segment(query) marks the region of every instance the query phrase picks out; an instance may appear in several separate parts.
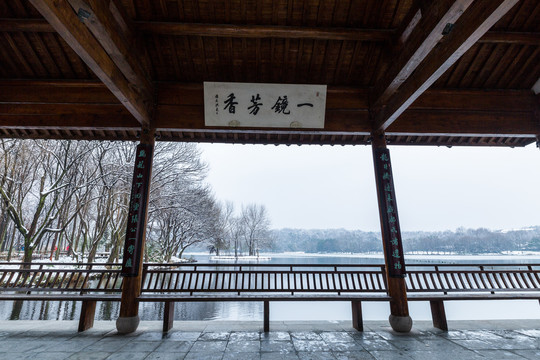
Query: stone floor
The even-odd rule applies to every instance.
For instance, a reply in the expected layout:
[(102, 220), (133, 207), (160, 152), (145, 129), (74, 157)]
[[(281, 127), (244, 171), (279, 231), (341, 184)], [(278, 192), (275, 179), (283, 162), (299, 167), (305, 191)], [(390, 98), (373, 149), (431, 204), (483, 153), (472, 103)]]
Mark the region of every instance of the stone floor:
[(94, 328), (83, 333), (77, 333), (77, 323), (70, 321), (0, 321), (0, 358), (8, 360), (23, 359), (41, 360), (45, 359), (108, 359), (125, 360), (179, 359), (194, 360), (217, 359), (227, 360), (262, 359), (431, 359), (455, 360), (460, 359), (540, 359), (540, 320), (505, 321), (467, 321), (449, 322), (450, 331), (443, 332), (433, 328), (429, 322), (416, 322), (413, 331), (407, 335), (393, 333), (386, 322), (365, 322), (365, 332), (356, 332), (348, 322), (271, 322), (272, 332), (266, 334), (261, 331), (261, 322), (230, 322), (220, 321), (198, 322), (175, 322), (175, 327), (165, 336), (160, 332), (161, 322), (143, 322), (136, 333), (126, 336), (117, 335), (113, 322), (96, 322)]

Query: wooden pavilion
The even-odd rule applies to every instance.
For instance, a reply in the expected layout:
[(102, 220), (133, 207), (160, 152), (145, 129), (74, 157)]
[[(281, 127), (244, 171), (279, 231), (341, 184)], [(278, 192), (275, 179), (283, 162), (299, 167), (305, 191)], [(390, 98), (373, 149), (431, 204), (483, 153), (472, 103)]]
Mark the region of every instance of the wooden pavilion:
[[(392, 261), (392, 254), (400, 254), (401, 248), (397, 210), (391, 200), (394, 192), (386, 144), (454, 146), (525, 146), (536, 141), (540, 132), (540, 6), (539, 0), (259, 0), (255, 1), (131, 0), (0, 0), (0, 137), (59, 139), (138, 140), (151, 151), (154, 140), (229, 143), (276, 144), (369, 144), (373, 145), (383, 239), (388, 275), (392, 327), (407, 332), (411, 326), (403, 278), (404, 263)], [(323, 128), (205, 126), (203, 82), (277, 83), (282, 84), (320, 84), (328, 86)], [(118, 328), (125, 332), (133, 331), (138, 321), (136, 296), (140, 291), (140, 269), (124, 282), (122, 306)], [(139, 255), (144, 245), (144, 220), (137, 224)]]

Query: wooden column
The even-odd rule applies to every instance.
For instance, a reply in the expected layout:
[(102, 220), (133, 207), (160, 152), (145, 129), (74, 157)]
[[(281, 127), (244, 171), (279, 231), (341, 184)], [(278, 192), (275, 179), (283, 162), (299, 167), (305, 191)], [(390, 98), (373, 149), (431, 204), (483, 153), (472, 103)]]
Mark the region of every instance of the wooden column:
[(389, 295), (392, 299), (390, 303), (391, 314), (389, 320), (392, 327), (395, 331), (402, 332), (409, 332), (412, 327), (412, 320), (409, 315), (405, 280), (406, 272), (403, 254), (401, 236), (391, 166), (390, 155), (386, 145), (384, 134), (380, 135), (374, 134), (372, 144), (376, 183), (384, 254), (385, 258), (387, 286)]
[(123, 282), (120, 312), (116, 325), (119, 333), (131, 333), (137, 329), (139, 322), (137, 297), (141, 294), (144, 251), (145, 243), (149, 195), (150, 189), (154, 142), (154, 129), (143, 129), (137, 150), (132, 187), (126, 234), (123, 264), (122, 268)]

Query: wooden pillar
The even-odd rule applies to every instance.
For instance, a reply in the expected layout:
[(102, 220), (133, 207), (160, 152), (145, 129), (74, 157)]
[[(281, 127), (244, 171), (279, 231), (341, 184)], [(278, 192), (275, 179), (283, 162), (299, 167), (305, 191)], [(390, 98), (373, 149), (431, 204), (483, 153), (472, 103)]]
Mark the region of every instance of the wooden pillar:
[(137, 149), (129, 209), (122, 270), (123, 282), (120, 312), (116, 325), (119, 333), (131, 333), (137, 329), (139, 322), (137, 297), (141, 294), (144, 251), (146, 233), (149, 193), (150, 189), (153, 152), (155, 142), (153, 129), (142, 129), (140, 143)]
[(352, 316), (353, 328), (354, 328), (359, 331), (363, 331), (363, 325), (362, 310), (361, 301), (359, 301), (353, 300), (352, 302), (351, 300), (352, 310)]
[(263, 304), (263, 312), (264, 322), (263, 327), (265, 334), (267, 331), (268, 333), (270, 329), (269, 324), (269, 317), (270, 319), (269, 310), (270, 312), (269, 305), (269, 301), (264, 301)]
[(173, 301), (168, 301), (164, 303), (165, 309), (164, 307), (164, 311), (163, 332), (167, 332), (173, 327), (174, 319), (174, 314), (175, 302)]
[(433, 326), (440, 329), (444, 331), (448, 331), (448, 327), (447, 322), (444, 305), (444, 302), (441, 300), (432, 300), (431, 302), (430, 300), (430, 305), (432, 314)]
[(96, 305), (96, 301), (92, 300), (83, 300), (82, 303), (78, 329), (79, 333), (89, 329), (93, 327), (94, 322)]
[(401, 237), (393, 179), (389, 150), (387, 148), (384, 134), (381, 135), (373, 134), (372, 146), (379, 210), (386, 270), (386, 274), (387, 286), (389, 295), (392, 299), (390, 305), (391, 314), (389, 320), (392, 327), (395, 331), (402, 332), (409, 332), (412, 327), (412, 320), (409, 315), (405, 280), (406, 272), (403, 254)]

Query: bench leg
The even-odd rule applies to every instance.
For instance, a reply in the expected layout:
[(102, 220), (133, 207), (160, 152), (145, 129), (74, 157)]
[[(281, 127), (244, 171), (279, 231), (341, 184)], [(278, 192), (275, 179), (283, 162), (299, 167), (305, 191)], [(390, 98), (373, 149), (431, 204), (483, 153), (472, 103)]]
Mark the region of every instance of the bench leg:
[(445, 311), (444, 304), (442, 300), (432, 300), (434, 301), (430, 301), (431, 310), (432, 314), (433, 326), (440, 329), (444, 331), (448, 331), (448, 327), (447, 322)]
[(174, 301), (164, 302), (165, 307), (164, 311), (163, 332), (167, 332), (173, 327), (174, 317), (174, 309), (175, 303)]
[(356, 330), (361, 331), (363, 331), (363, 325), (362, 312), (361, 301), (351, 301), (352, 309), (352, 318), (353, 326)]
[(96, 305), (96, 301), (88, 300), (83, 300), (82, 303), (81, 311), (78, 330), (80, 332), (87, 330), (93, 327), (95, 314)]
[(269, 326), (269, 301), (265, 301), (263, 302), (264, 306), (263, 305), (264, 309), (263, 311), (265, 313), (263, 314), (264, 318), (264, 332), (269, 332), (270, 327)]

